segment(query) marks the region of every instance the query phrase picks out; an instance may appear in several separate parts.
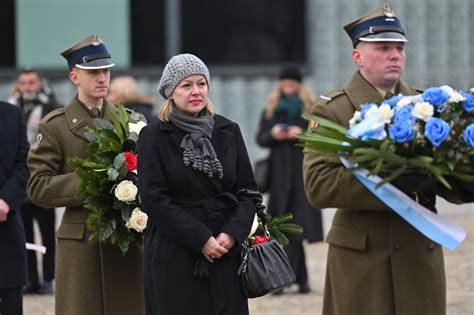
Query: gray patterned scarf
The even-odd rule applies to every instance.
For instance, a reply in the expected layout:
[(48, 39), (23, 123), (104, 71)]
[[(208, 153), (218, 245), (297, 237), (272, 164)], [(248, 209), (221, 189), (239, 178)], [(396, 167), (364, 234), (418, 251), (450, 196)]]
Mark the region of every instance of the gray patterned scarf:
[(215, 173), (219, 179), (223, 178), (223, 170), (210, 140), (212, 137), (212, 132), (214, 124), (214, 120), (212, 116), (210, 116), (207, 110), (203, 110), (197, 118), (191, 117), (185, 114), (177, 108), (175, 104), (173, 104), (170, 120), (176, 127), (187, 133), (184, 137), (180, 145), (183, 152), (183, 161), (186, 166), (192, 165), (193, 169), (206, 173), (209, 177), (213, 177)]

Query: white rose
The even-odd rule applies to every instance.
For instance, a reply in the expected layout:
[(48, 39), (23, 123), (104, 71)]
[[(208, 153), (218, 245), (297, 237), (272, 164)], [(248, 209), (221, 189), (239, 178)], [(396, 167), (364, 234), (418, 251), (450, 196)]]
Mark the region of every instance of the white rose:
[(390, 123), (391, 120), (394, 115), (394, 112), (390, 106), (391, 105), (385, 104), (383, 104), (379, 107), (378, 112), (378, 113), (380, 121), (382, 121), (387, 124)]
[(442, 85), (444, 86), (440, 86), (440, 89), (444, 91), (449, 95), (447, 96), (451, 96), (454, 91), (454, 89), (448, 85)]
[(130, 202), (134, 201), (138, 192), (138, 188), (134, 185), (132, 181), (124, 180), (117, 185), (114, 191), (114, 193), (118, 200), (129, 203)]
[(129, 123), (129, 132), (134, 132), (138, 134), (138, 136), (141, 130), (141, 129), (147, 125), (145, 122), (141, 121), (140, 121), (136, 123)]
[(258, 218), (257, 214), (255, 214), (251, 229), (250, 234), (247, 236), (249, 237), (253, 235), (256, 231), (258, 227)]
[(360, 121), (361, 114), (360, 111), (355, 111), (353, 116), (349, 121), (349, 126), (352, 128), (354, 125)]
[(415, 117), (420, 119), (426, 122), (428, 120), (433, 116), (434, 112), (434, 108), (430, 103), (426, 102), (420, 102), (415, 104), (414, 109), (413, 109), (411, 114)]
[(464, 102), (467, 99), (458, 92), (454, 91), (453, 92), (450, 96), (448, 101), (454, 103)]
[(397, 102), (396, 106), (399, 107), (403, 107), (411, 104), (413, 100), (412, 101), (412, 97), (408, 96), (404, 96), (406, 97), (403, 97)]
[(133, 210), (131, 215), (129, 219), (126, 223), (126, 227), (129, 229), (133, 229), (137, 231), (138, 232), (143, 232), (147, 225), (147, 222), (148, 218), (147, 214), (143, 212), (138, 207)]
[(369, 108), (370, 109), (365, 112), (364, 119), (373, 115), (378, 115), (378, 110), (379, 110), (377, 106), (375, 105), (373, 105)]

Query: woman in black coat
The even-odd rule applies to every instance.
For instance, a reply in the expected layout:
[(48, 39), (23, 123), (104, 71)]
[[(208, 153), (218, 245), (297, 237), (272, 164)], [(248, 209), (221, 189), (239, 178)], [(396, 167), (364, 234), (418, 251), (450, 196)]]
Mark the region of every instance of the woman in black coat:
[(208, 98), (210, 76), (206, 65), (194, 55), (184, 54), (172, 57), (164, 69), (159, 86), (160, 93), (166, 100), (160, 109), (160, 119), (151, 123), (141, 131), (138, 148), (138, 171), (140, 195), (143, 208), (149, 216), (144, 245), (145, 275), (145, 294), (147, 314), (183, 314), (248, 314), (248, 304), (241, 287), (237, 272), (240, 262), (240, 244), (248, 235), (257, 209), (252, 200), (238, 193), (245, 189), (257, 190), (246, 148), (238, 124), (214, 113), (212, 104)]
[(323, 240), (322, 220), (320, 210), (310, 206), (305, 195), (303, 183), (302, 168), (303, 154), (301, 148), (295, 146), (298, 134), (307, 128), (307, 121), (301, 117), (302, 113), (308, 112), (315, 100), (313, 92), (307, 87), (301, 84), (302, 76), (296, 65), (288, 64), (281, 69), (279, 86), (270, 93), (268, 101), (261, 118), (256, 142), (261, 146), (270, 148), (269, 195), (268, 210), (270, 214), (276, 216), (284, 213), (291, 212), (294, 218), (293, 222), (303, 227), (304, 231), (302, 235), (289, 235), (290, 243), (284, 248), (295, 273), (300, 293), (306, 293), (310, 291), (303, 244), (303, 239), (313, 242)]

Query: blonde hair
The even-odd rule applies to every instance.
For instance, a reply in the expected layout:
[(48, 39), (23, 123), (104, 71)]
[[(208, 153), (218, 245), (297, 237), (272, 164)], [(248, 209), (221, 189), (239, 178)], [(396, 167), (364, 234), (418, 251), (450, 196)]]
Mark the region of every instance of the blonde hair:
[(147, 103), (151, 104), (154, 103), (154, 97), (149, 95), (143, 94), (139, 91), (136, 81), (133, 77), (129, 76), (119, 76), (111, 80), (109, 91), (109, 97), (113, 96), (115, 103)]
[[(303, 113), (309, 114), (312, 105), (316, 102), (316, 98), (314, 93), (311, 88), (307, 86), (300, 83), (298, 89), (298, 93), (297, 93), (299, 97), (302, 101), (304, 106), (303, 109)], [(265, 117), (268, 119), (272, 118), (278, 104), (278, 102), (282, 94), (281, 90), (278, 85), (278, 87), (274, 88), (269, 95), (265, 108)]]
[[(161, 121), (166, 122), (170, 120), (170, 118), (172, 111), (173, 100), (169, 97), (161, 106), (159, 110), (159, 118)], [(205, 107), (210, 115), (213, 116), (215, 113), (214, 106), (209, 98)]]

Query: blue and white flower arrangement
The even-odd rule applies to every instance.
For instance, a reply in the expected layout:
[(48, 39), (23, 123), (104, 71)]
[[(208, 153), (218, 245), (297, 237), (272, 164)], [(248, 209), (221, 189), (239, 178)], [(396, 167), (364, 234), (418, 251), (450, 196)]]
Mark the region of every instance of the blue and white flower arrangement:
[(362, 105), (354, 114), (347, 128), (322, 117), (308, 115), (306, 118), (318, 123), (299, 136), (302, 146), (317, 151), (338, 156), (343, 156), (360, 168), (366, 168), (372, 176), (382, 173), (386, 176), (380, 184), (381, 185), (394, 179), (405, 172), (419, 172), (434, 177), (447, 187), (451, 188), (447, 178), (452, 177), (467, 181), (474, 181), (474, 94), (456, 90), (448, 86), (427, 88), (422, 94), (407, 96), (400, 94), (378, 104), (371, 103)]

